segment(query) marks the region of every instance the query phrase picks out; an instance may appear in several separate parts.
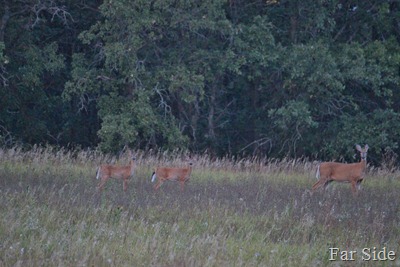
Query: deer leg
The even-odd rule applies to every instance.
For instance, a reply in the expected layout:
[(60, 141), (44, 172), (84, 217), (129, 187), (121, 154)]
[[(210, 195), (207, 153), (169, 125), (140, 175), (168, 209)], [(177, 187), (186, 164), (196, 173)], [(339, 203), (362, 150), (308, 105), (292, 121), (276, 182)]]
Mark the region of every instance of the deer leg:
[(318, 189), (320, 187), (326, 183), (325, 179), (321, 179), (315, 183), (312, 187), (313, 192), (314, 191)]
[(324, 190), (326, 190), (332, 182), (334, 180), (327, 180), (324, 184)]
[(155, 185), (154, 188), (154, 190), (158, 190), (162, 183), (162, 182), (160, 178)]
[(351, 187), (353, 194), (353, 195), (357, 195), (357, 182), (356, 181), (352, 181), (351, 183)]
[(360, 190), (361, 188), (361, 182), (364, 180), (362, 179), (361, 179), (357, 181), (357, 189)]
[(184, 185), (185, 181), (180, 181), (180, 185), (182, 193), (184, 190)]
[(102, 191), (105, 184), (107, 180), (102, 178), (101, 179), (101, 180), (97, 188), (99, 190), (97, 191)]
[(128, 179), (126, 178), (124, 178), (123, 181), (123, 189), (125, 193), (127, 190), (128, 183)]

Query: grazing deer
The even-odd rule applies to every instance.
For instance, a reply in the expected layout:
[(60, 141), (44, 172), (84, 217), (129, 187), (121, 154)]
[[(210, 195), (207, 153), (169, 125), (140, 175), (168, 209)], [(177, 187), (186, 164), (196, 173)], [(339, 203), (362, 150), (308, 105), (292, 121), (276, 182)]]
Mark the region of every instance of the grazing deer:
[(360, 184), (364, 178), (363, 173), (366, 168), (366, 164), (367, 152), (369, 147), (366, 144), (364, 148), (359, 147), (361, 146), (356, 144), (356, 149), (360, 152), (361, 160), (359, 163), (346, 164), (342, 163), (332, 162), (324, 162), (319, 165), (317, 169), (316, 178), (319, 179), (312, 187), (312, 192), (322, 186), (327, 187), (327, 185), (333, 181), (342, 182), (346, 182), (351, 183), (351, 188), (354, 195), (358, 194), (357, 193), (357, 189), (360, 189)]
[(158, 190), (162, 183), (168, 180), (171, 181), (177, 181), (180, 183), (181, 191), (183, 191), (185, 182), (189, 180), (192, 170), (192, 163), (189, 163), (189, 167), (185, 168), (177, 168), (159, 167), (153, 172), (151, 181), (154, 182), (157, 178), (158, 180), (154, 187), (155, 190)]
[(100, 181), (98, 187), (97, 187), (99, 191), (102, 191), (104, 186), (108, 179), (113, 178), (118, 179), (122, 179), (123, 181), (123, 189), (126, 193), (128, 182), (129, 177), (133, 176), (135, 167), (135, 162), (136, 158), (132, 156), (131, 157), (130, 163), (128, 166), (108, 165), (102, 165), (98, 168), (96, 176), (96, 179), (100, 179)]

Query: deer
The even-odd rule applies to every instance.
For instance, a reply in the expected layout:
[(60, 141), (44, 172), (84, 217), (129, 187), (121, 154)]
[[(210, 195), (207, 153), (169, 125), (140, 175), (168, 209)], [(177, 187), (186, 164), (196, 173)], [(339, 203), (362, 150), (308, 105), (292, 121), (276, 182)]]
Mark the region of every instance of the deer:
[(185, 190), (184, 189), (185, 182), (189, 181), (192, 170), (192, 163), (189, 163), (189, 167), (183, 168), (178, 168), (160, 167), (156, 168), (154, 172), (152, 173), (151, 182), (155, 182), (157, 179), (157, 182), (154, 187), (154, 190), (158, 190), (162, 184), (166, 181), (176, 181), (180, 183), (181, 192)]
[(360, 188), (360, 185), (364, 178), (364, 172), (366, 168), (367, 153), (369, 148), (370, 147), (366, 144), (364, 148), (357, 144), (356, 149), (360, 154), (361, 159), (360, 162), (348, 164), (335, 162), (323, 162), (318, 166), (316, 174), (316, 178), (319, 179), (312, 187), (312, 193), (323, 185), (325, 190), (330, 182), (334, 181), (339, 182), (346, 182), (351, 183), (351, 187), (353, 195), (357, 195)]
[(96, 179), (101, 179), (97, 188), (100, 193), (103, 189), (105, 184), (110, 178), (118, 179), (122, 179), (123, 181), (123, 189), (125, 193), (127, 190), (128, 183), (128, 179), (132, 176), (133, 176), (136, 165), (135, 162), (136, 162), (136, 158), (135, 157), (131, 155), (131, 156), (130, 164), (126, 166), (110, 165), (103, 164), (98, 167), (96, 175)]

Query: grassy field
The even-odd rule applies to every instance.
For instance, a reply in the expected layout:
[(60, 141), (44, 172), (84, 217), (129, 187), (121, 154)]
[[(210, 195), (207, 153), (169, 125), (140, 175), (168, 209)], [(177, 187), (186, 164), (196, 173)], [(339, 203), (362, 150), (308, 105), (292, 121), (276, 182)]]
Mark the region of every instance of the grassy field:
[[(332, 184), (326, 192), (319, 191), (311, 195), (309, 189), (316, 180), (314, 176), (316, 164), (303, 160), (282, 160), (278, 161), (253, 158), (240, 161), (230, 158), (212, 160), (206, 155), (192, 157), (194, 167), (191, 179), (182, 193), (177, 183), (165, 182), (157, 193), (153, 190), (150, 178), (154, 166), (185, 166), (185, 156), (178, 153), (148, 155), (137, 152), (138, 164), (135, 176), (131, 179), (126, 194), (122, 190), (122, 181), (109, 180), (102, 195), (96, 192), (97, 181), (95, 177), (96, 167), (101, 163), (128, 164), (128, 155), (123, 155), (118, 159), (93, 151), (69, 151), (35, 148), (27, 152), (16, 149), (0, 150), (0, 266), (366, 266), (400, 266), (400, 217), (399, 198), (400, 186), (399, 173), (370, 168), (358, 198), (352, 196), (349, 184)], [(384, 248), (395, 252), (394, 260), (383, 260)], [(340, 248), (336, 261), (330, 261), (330, 248)], [(358, 251), (352, 254), (354, 261), (341, 261), (340, 256), (351, 256), (344, 251)]]

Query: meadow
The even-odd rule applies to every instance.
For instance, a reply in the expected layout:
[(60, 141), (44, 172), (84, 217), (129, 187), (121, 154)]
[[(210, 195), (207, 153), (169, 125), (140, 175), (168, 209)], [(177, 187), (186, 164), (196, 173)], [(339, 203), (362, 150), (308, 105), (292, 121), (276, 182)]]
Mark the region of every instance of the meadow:
[[(129, 154), (123, 154), (118, 158), (95, 151), (72, 151), (33, 147), (29, 152), (16, 148), (0, 150), (0, 266), (400, 266), (400, 210), (399, 206), (400, 172), (395, 169), (369, 167), (361, 191), (357, 197), (352, 196), (349, 184), (332, 184), (325, 192), (321, 190), (311, 194), (310, 189), (314, 182), (317, 163), (305, 159), (277, 160), (253, 157), (245, 159), (226, 158), (214, 159), (207, 155), (192, 155), (191, 160), (194, 164), (191, 180), (181, 193), (178, 183), (165, 182), (158, 192), (154, 191), (150, 176), (155, 166), (186, 166), (188, 155), (179, 152), (159, 153), (136, 152), (137, 166), (134, 176), (130, 180), (127, 192), (123, 193), (121, 180), (109, 180), (101, 194), (95, 190), (98, 182), (95, 178), (97, 166), (102, 163), (128, 164)], [(341, 250), (332, 262), (329, 248), (337, 248)], [(394, 251), (395, 256), (385, 260), (388, 250)], [(355, 251), (352, 262), (345, 251)]]

